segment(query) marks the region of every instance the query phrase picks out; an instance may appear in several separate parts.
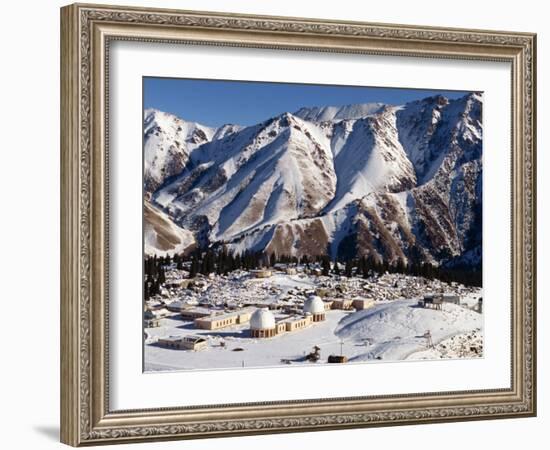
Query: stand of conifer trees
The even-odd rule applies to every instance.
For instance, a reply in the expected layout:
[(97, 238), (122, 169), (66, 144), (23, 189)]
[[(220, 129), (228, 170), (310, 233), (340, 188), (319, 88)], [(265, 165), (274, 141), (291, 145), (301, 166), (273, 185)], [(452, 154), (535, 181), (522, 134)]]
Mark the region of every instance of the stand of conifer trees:
[(165, 267), (166, 266), (171, 264), (171, 256), (161, 257), (152, 256), (154, 257), (149, 257), (144, 260), (144, 297), (146, 300), (152, 296), (157, 295), (160, 291), (161, 286), (166, 282)]
[[(204, 251), (196, 250), (187, 259), (182, 255), (159, 257), (147, 257), (144, 261), (144, 297), (147, 299), (159, 293), (161, 286), (166, 282), (165, 267), (174, 264), (177, 270), (188, 269), (190, 279), (200, 274), (207, 276), (212, 273), (224, 275), (236, 270), (252, 270), (282, 264), (301, 264), (309, 268), (311, 263), (318, 263), (321, 268), (321, 273), (326, 276), (331, 274), (349, 277), (355, 276), (367, 278), (375, 274), (392, 273), (398, 273), (424, 277), (428, 279), (438, 279), (445, 282), (456, 282), (467, 285), (480, 287), (482, 280), (481, 268), (472, 269), (468, 268), (443, 268), (427, 263), (406, 263), (401, 259), (393, 264), (378, 260), (372, 257), (365, 257), (350, 259), (341, 262), (337, 260), (331, 261), (327, 255), (321, 255), (313, 257), (302, 256), (300, 259), (286, 255), (279, 256), (273, 253), (247, 251), (235, 254), (227, 251), (226, 247), (217, 250), (211, 249)], [(341, 273), (340, 266), (343, 262), (345, 269)]]

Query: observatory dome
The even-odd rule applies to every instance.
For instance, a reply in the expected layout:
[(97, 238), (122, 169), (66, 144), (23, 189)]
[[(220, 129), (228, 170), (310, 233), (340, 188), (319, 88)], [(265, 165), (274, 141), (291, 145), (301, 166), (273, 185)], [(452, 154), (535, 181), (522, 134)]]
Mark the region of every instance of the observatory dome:
[(273, 313), (267, 308), (256, 309), (252, 315), (250, 319), (250, 328), (253, 330), (267, 330), (275, 328), (275, 319)]
[(317, 314), (321, 314), (325, 312), (324, 303), (319, 296), (311, 295), (304, 303), (304, 313)]

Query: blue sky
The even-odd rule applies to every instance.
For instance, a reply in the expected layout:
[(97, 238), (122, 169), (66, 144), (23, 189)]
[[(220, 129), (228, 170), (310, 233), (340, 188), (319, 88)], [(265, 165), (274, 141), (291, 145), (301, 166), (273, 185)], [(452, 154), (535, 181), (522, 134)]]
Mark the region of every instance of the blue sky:
[(438, 94), (451, 98), (455, 98), (465, 95), (466, 91), (454, 91), (361, 87), (280, 83), (252, 82), (144, 77), (143, 82), (144, 108), (153, 108), (172, 113), (183, 119), (215, 127), (228, 123), (243, 125), (252, 125), (285, 112), (293, 112), (304, 106), (334, 106), (358, 103), (380, 102), (397, 105)]

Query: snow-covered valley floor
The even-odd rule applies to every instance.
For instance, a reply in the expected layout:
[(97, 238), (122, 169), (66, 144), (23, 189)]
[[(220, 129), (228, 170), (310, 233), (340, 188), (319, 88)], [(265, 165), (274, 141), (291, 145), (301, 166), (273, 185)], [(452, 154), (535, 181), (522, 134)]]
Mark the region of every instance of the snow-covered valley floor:
[[(338, 282), (355, 295), (363, 289), (367, 291), (364, 295), (375, 299), (374, 306), (361, 311), (328, 310), (324, 321), (314, 323), (301, 330), (283, 333), (272, 338), (256, 339), (251, 337), (248, 323), (215, 330), (196, 329), (192, 321), (183, 320), (177, 312), (161, 320), (159, 327), (145, 329), (144, 366), (145, 371), (157, 371), (277, 366), (299, 364), (324, 364), (330, 355), (345, 355), (350, 363), (451, 358), (483, 357), (483, 315), (471, 309), (482, 294), (482, 289), (453, 287), (462, 291), (461, 304), (444, 303), (441, 310), (419, 307), (418, 300), (423, 289), (430, 293), (434, 286), (421, 284), (415, 295), (405, 298), (391, 294), (392, 290), (413, 293), (415, 290), (398, 289), (393, 278), (400, 275), (388, 275), (390, 279), (379, 279), (368, 283), (358, 279), (343, 280)], [(331, 284), (331, 280), (303, 275), (288, 275), (279, 273), (269, 279), (257, 280), (245, 276), (236, 282), (223, 279), (211, 280), (208, 287), (198, 294), (186, 290), (184, 294), (165, 300), (184, 302), (190, 298), (197, 302), (206, 297), (215, 301), (217, 293), (227, 293), (240, 285), (247, 294), (267, 303), (284, 300), (299, 303), (301, 295)], [(200, 335), (208, 340), (208, 348), (198, 351), (167, 349), (157, 344), (158, 337)], [(315, 346), (320, 347), (320, 360), (316, 363), (308, 362), (305, 357)], [(437, 281), (439, 289), (453, 289)], [(412, 284), (415, 277), (406, 277)], [(431, 346), (426, 332), (431, 336)]]

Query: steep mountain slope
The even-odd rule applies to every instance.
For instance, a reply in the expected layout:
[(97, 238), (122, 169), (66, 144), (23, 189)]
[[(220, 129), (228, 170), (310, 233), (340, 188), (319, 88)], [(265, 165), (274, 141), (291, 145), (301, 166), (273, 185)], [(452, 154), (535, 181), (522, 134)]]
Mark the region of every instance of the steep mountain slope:
[(186, 166), (190, 153), (199, 146), (211, 140), (216, 135), (224, 134), (228, 131), (216, 130), (197, 123), (183, 120), (171, 114), (150, 109), (145, 111), (144, 118), (144, 184), (146, 192), (152, 192), (156, 189), (168, 178), (180, 173)]
[(189, 174), (177, 179), (156, 194), (156, 198), (178, 222), (185, 226), (208, 235), (208, 241), (228, 240), (253, 228), (317, 214), (333, 197), (336, 185), (329, 139), (320, 128), (287, 113), (256, 126), (247, 128), (226, 138), (205, 145), (191, 157), (196, 167)]
[(187, 122), (171, 114), (153, 110), (146, 110), (144, 120), (144, 182), (146, 191), (151, 192), (158, 188), (166, 179), (179, 173), (183, 170), (193, 149), (211, 140), (216, 130), (191, 122)]
[(398, 138), (414, 166), (418, 181), (416, 186), (399, 192), (381, 189), (374, 194), (362, 199), (356, 215), (351, 220), (353, 226), (339, 245), (338, 253), (350, 256), (368, 254), (393, 262), (398, 260), (439, 263), (443, 262), (448, 265), (476, 266), (481, 264), (482, 206), (482, 150), (481, 97), (477, 94), (471, 94), (451, 102), (439, 96), (406, 105), (398, 110), (396, 125)]
[[(152, 201), (180, 228), (191, 231), (199, 246), (226, 244), (231, 251), (255, 250), (296, 256), (329, 254), (333, 257), (369, 256), (390, 262), (409, 261), (451, 265), (479, 265), (481, 261), (482, 161), (482, 99), (480, 94), (473, 93), (454, 100), (437, 96), (395, 107), (378, 104), (354, 105), (343, 107), (302, 108), (294, 114), (286, 113), (256, 125), (244, 128), (232, 125), (209, 131), (197, 124), (187, 133), (180, 171), (170, 170), (152, 194)], [(165, 123), (162, 128), (163, 145), (159, 147), (155, 133), (145, 135), (146, 149), (172, 147)]]
[(144, 205), (144, 253), (150, 255), (155, 254), (159, 256), (178, 254), (185, 254), (195, 248), (195, 240), (193, 234), (189, 231), (178, 227), (168, 216), (146, 201)]
[(440, 96), (432, 97), (410, 103), (397, 112), (397, 121), (396, 125), (399, 131), (399, 139), (410, 160), (413, 164), (418, 178), (418, 184), (422, 184), (433, 178), (451, 151), (456, 147), (460, 147), (460, 154), (455, 155), (455, 163), (460, 164), (481, 157), (481, 142), (482, 138), (481, 115), (481, 95), (473, 93), (452, 101)]
[(403, 149), (398, 139), (395, 110), (388, 107), (376, 115), (363, 119), (352, 121), (342, 121), (334, 125), (331, 145), (333, 150), (335, 171), (338, 175), (337, 191), (327, 210), (335, 210), (341, 208), (351, 201), (362, 198), (369, 194), (376, 192), (400, 192), (416, 185), (416, 177), (414, 169)]

